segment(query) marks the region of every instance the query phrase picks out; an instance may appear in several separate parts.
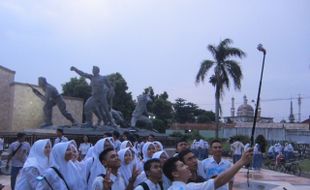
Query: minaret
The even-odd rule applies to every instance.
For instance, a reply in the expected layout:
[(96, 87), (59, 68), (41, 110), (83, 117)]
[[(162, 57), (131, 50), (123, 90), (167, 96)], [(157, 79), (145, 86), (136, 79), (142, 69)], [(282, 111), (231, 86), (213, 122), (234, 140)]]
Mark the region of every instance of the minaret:
[(244, 100), (244, 105), (246, 105), (248, 100), (247, 99), (246, 95), (245, 94), (243, 98)]
[(232, 101), (231, 112), (231, 117), (235, 117), (235, 112), (234, 99), (235, 101), (234, 97), (232, 97)]
[(293, 104), (291, 99), (290, 106), (290, 110), (289, 121), (290, 123), (294, 123), (295, 117), (294, 119), (293, 108)]

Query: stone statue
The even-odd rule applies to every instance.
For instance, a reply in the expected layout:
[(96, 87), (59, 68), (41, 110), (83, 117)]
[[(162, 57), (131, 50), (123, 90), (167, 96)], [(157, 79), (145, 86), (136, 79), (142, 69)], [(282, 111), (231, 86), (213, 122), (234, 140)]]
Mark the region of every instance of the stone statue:
[(40, 126), (41, 128), (46, 127), (52, 125), (52, 109), (56, 104), (64, 117), (70, 121), (71, 121), (72, 125), (77, 125), (76, 121), (73, 117), (66, 109), (66, 105), (64, 101), (62, 96), (60, 95), (55, 87), (48, 83), (47, 82), (46, 78), (42, 77), (38, 77), (38, 84), (42, 89), (45, 93), (45, 95), (41, 94), (38, 90), (29, 85), (36, 96), (38, 96), (44, 103), (43, 112), (44, 110), (44, 123)]
[(84, 108), (85, 121), (86, 121), (84, 127), (93, 127), (92, 122), (92, 113), (94, 113), (98, 117), (99, 121), (102, 120), (104, 121), (106, 125), (110, 125), (115, 126), (111, 111), (112, 109), (112, 102), (114, 95), (115, 94), (114, 89), (107, 76), (101, 76), (99, 67), (95, 66), (93, 66), (92, 74), (85, 73), (72, 66), (69, 70), (74, 71), (81, 76), (86, 78), (90, 80), (91, 82), (90, 84), (92, 89), (91, 96), (92, 97), (89, 97), (85, 103)]
[(134, 112), (132, 113), (131, 124), (132, 127), (136, 127), (137, 120), (138, 121), (145, 122), (148, 127), (152, 127), (152, 121), (148, 118), (149, 114), (147, 110), (147, 103), (152, 101), (152, 100), (148, 94), (142, 94), (137, 97), (137, 103)]

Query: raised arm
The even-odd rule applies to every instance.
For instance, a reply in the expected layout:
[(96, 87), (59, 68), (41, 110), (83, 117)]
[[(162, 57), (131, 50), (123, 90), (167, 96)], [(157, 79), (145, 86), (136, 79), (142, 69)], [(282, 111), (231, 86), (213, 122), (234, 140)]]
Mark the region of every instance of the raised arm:
[(36, 89), (32, 86), (29, 84), (27, 84), (32, 90), (34, 94), (38, 97), (43, 101), (45, 102), (46, 98), (43, 94), (42, 95), (40, 91)]
[(74, 71), (81, 76), (86, 78), (91, 79), (93, 75), (86, 73), (85, 73), (82, 71), (73, 66), (69, 69), (72, 71)]
[(230, 181), (239, 170), (240, 169), (245, 165), (251, 162), (253, 153), (253, 149), (252, 148), (248, 150), (242, 155), (242, 156), (240, 160), (239, 160), (230, 168), (226, 171), (215, 178), (214, 181), (215, 189), (216, 189), (221, 186), (225, 184)]

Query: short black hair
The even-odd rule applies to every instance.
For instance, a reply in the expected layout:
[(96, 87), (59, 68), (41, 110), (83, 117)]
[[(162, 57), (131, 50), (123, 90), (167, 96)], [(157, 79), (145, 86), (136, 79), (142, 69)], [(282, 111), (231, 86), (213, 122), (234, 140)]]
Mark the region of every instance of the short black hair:
[(188, 141), (184, 138), (179, 139), (176, 143), (176, 147), (177, 147), (179, 143), (184, 142), (188, 143), (186, 142)]
[(63, 129), (59, 128), (58, 128), (55, 130), (63, 134)]
[(181, 160), (177, 157), (173, 157), (169, 158), (164, 164), (163, 167), (163, 171), (165, 175), (170, 179), (168, 180), (174, 181), (174, 176), (173, 178), (172, 172), (176, 171), (177, 169), (176, 162), (177, 162)]
[(17, 138), (19, 139), (25, 137), (27, 135), (24, 133), (20, 132), (18, 133), (17, 134)]
[(147, 177), (148, 177), (147, 172), (148, 170), (149, 172), (153, 163), (159, 163), (160, 165), (160, 160), (156, 158), (151, 159), (147, 160), (144, 164), (144, 170)]
[(183, 162), (184, 162), (184, 158), (187, 154), (192, 153), (194, 153), (189, 149), (185, 149), (187, 150), (181, 151), (178, 155), (179, 159)]
[(121, 137), (120, 136), (120, 133), (117, 131), (113, 131), (112, 135), (116, 137), (117, 138)]
[(107, 160), (107, 158), (106, 157), (109, 152), (114, 151), (114, 149), (112, 148), (108, 148), (104, 150), (99, 154), (99, 159), (101, 163), (103, 160)]
[(152, 134), (150, 134), (147, 136), (155, 138), (156, 137)]
[(216, 143), (221, 143), (219, 144), (223, 143), (218, 139), (215, 139), (211, 141), (210, 146), (211, 148), (213, 144)]
[(108, 132), (104, 133), (104, 135), (108, 137), (112, 137), (112, 133)]

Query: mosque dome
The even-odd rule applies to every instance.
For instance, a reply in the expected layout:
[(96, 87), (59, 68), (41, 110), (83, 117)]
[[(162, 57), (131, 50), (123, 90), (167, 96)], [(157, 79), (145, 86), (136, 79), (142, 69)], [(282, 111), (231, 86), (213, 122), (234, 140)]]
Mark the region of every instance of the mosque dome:
[(245, 95), (244, 98), (244, 103), (242, 105), (238, 107), (237, 112), (237, 116), (246, 116), (253, 117), (254, 115), (254, 110), (252, 106), (248, 104), (247, 103), (247, 99)]

